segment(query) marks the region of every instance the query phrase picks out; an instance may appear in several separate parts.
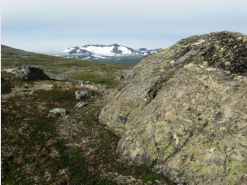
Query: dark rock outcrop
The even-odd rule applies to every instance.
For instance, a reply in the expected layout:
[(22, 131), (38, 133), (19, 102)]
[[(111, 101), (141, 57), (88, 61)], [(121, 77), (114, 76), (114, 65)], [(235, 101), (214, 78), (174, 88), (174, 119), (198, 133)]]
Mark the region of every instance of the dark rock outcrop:
[(165, 175), (175, 182), (191, 184), (247, 184), (247, 178), (247, 62), (247, 36), (239, 33), (223, 31), (197, 36), (193, 36), (182, 40), (170, 47), (142, 60), (126, 77), (124, 81), (107, 98), (99, 116), (100, 123), (107, 129), (111, 130), (120, 137), (117, 150), (126, 158), (133, 162), (153, 164), (155, 171)]
[(45, 74), (43, 70), (35, 67), (27, 66), (20, 66), (22, 67), (8, 69), (4, 69), (4, 71), (15, 74), (17, 77), (23, 80), (49, 80), (50, 78)]

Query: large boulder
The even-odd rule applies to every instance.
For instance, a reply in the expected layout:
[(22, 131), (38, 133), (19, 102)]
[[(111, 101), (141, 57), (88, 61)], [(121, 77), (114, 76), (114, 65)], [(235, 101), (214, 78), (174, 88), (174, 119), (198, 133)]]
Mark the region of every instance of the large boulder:
[(247, 56), (247, 36), (242, 34), (224, 31), (225, 32), (216, 32), (199, 36), (193, 36), (182, 40), (170, 47), (142, 60), (126, 77), (124, 81), (108, 96), (99, 115), (99, 120), (102, 125), (116, 134), (121, 138), (116, 149), (126, 158), (133, 162), (140, 163), (146, 162), (147, 164), (152, 165), (154, 170), (163, 174), (178, 183), (197, 184), (247, 184)]
[(17, 68), (5, 69), (4, 71), (15, 74), (18, 78), (21, 78), (23, 80), (49, 80), (50, 78), (45, 74), (43, 70), (35, 67), (27, 66), (22, 66)]

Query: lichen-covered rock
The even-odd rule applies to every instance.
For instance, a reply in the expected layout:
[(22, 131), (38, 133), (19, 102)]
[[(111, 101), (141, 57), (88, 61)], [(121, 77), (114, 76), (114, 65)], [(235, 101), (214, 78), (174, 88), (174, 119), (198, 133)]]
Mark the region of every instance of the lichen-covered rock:
[(175, 182), (191, 184), (247, 184), (247, 36), (242, 34), (224, 31), (198, 36), (194, 36), (181, 40), (176, 44), (145, 59), (140, 63), (127, 75), (125, 80), (107, 98), (99, 116), (100, 123), (121, 137), (117, 150), (121, 153), (123, 158), (127, 158), (133, 162), (153, 164), (155, 171), (165, 175)]
[(21, 78), (23, 80), (49, 80), (50, 78), (45, 74), (43, 70), (35, 67), (27, 66), (22, 66), (17, 68), (5, 69), (4, 71), (15, 74), (18, 78)]

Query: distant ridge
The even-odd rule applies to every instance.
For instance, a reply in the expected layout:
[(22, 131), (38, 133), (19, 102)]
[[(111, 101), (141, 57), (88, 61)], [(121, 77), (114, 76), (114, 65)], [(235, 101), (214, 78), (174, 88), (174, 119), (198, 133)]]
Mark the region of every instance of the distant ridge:
[(149, 50), (145, 48), (141, 48), (137, 50), (135, 50), (129, 47), (123, 46), (116, 44), (110, 45), (87, 45), (80, 47), (76, 46), (68, 48), (58, 52), (56, 51), (48, 52), (50, 51), (44, 52), (30, 52), (19, 49), (16, 49), (5, 45), (1, 45), (1, 59), (12, 57), (13, 58), (20, 58), (18, 57), (24, 58), (29, 57), (33, 55), (39, 54), (43, 54), (52, 56), (56, 56), (66, 58), (76, 59), (79, 60), (92, 61), (108, 63), (112, 63), (130, 65), (135, 65), (139, 63), (142, 59), (154, 54), (162, 49), (162, 48)]
[(81, 47), (77, 46), (72, 47), (62, 50), (62, 53), (59, 54), (60, 57), (70, 58), (82, 60), (95, 61), (105, 62), (116, 63), (132, 65), (134, 65), (138, 63), (144, 58), (153, 54), (154, 54), (162, 49), (162, 48), (149, 50), (145, 48), (141, 48), (137, 50), (135, 50), (129, 47), (119, 45), (115, 43), (116, 44), (108, 45), (86, 45)]

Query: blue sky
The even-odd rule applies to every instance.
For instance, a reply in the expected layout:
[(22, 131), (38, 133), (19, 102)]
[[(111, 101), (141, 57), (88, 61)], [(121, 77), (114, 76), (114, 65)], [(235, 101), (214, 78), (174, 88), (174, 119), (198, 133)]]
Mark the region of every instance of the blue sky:
[(161, 48), (166, 48), (174, 44), (181, 39), (194, 35), (198, 35), (225, 30), (243, 33), (247, 35), (247, 1), (1, 1), (1, 44), (28, 51), (49, 51), (53, 50), (58, 51), (75, 46), (81, 46), (89, 44), (102, 44), (106, 45), (115, 43), (137, 49), (144, 47), (148, 49)]

